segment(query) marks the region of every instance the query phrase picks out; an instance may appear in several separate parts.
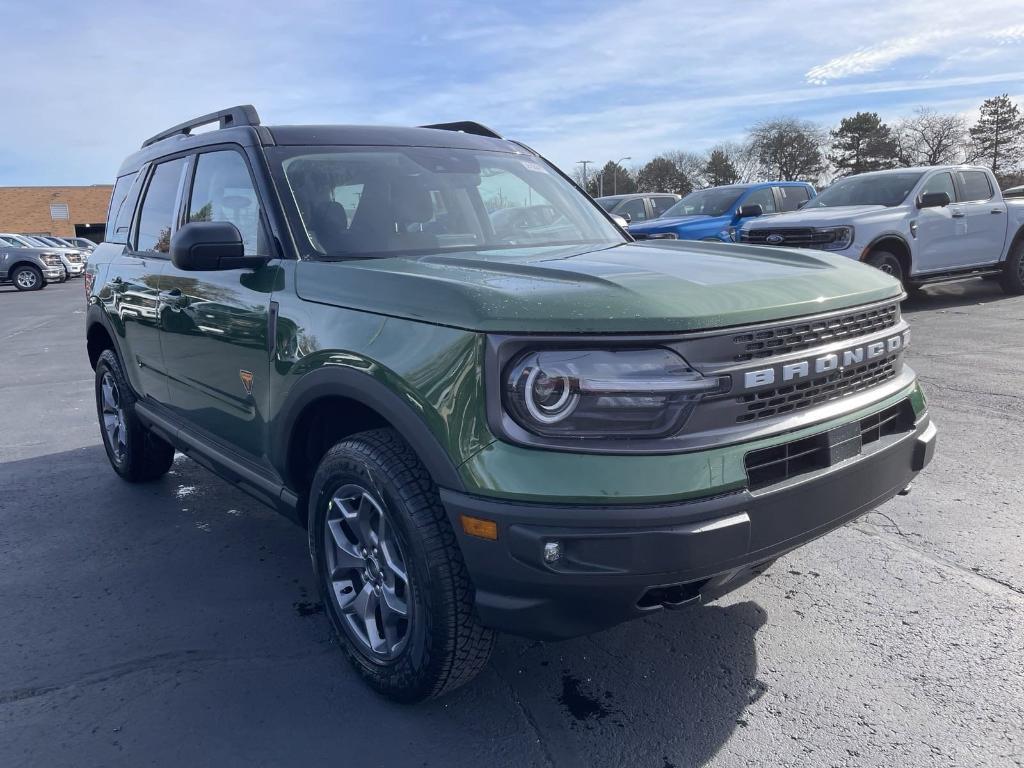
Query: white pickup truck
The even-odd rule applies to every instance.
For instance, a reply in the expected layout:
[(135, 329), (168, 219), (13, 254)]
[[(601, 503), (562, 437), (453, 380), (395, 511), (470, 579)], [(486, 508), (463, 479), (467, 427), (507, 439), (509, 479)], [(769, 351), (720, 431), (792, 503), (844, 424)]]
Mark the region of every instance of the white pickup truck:
[(1008, 294), (1024, 294), (1024, 199), (1004, 199), (990, 170), (971, 166), (937, 166), (899, 169), (860, 174), (837, 181), (797, 211), (751, 219), (742, 228), (739, 239), (743, 243), (817, 249), (835, 252), (870, 264), (900, 279), (910, 291), (926, 284), (979, 276), (997, 277)]

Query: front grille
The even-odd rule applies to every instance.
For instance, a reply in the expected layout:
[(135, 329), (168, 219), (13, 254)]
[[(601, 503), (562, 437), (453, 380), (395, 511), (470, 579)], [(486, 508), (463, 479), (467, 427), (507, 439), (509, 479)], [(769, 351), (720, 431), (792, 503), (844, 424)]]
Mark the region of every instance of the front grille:
[(741, 423), (770, 418), (848, 396), (885, 382), (896, 375), (896, 357), (890, 357), (792, 384), (743, 395), (736, 399), (744, 408), (736, 418), (736, 423)]
[(820, 231), (809, 228), (777, 228), (775, 229), (758, 229), (741, 231), (740, 238), (741, 242), (751, 244), (811, 248), (822, 248), (835, 240), (835, 231)]
[(865, 335), (895, 326), (899, 320), (898, 304), (894, 302), (884, 306), (833, 317), (792, 323), (776, 327), (742, 333), (734, 336), (733, 341), (736, 346), (735, 360), (740, 362), (782, 355), (852, 337)]
[(910, 431), (914, 426), (914, 412), (909, 400), (904, 401), (856, 422), (806, 438), (748, 453), (744, 458), (749, 490), (758, 490), (818, 470), (823, 469), (860, 454), (863, 446), (876, 442), (885, 437)]

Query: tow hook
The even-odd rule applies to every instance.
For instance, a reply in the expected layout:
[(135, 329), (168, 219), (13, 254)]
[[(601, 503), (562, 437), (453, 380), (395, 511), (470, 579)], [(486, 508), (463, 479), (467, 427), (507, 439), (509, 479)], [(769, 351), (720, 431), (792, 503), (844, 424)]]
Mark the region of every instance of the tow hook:
[(913, 487), (913, 483), (909, 483), (906, 487), (899, 491), (897, 495), (902, 496), (909, 495)]

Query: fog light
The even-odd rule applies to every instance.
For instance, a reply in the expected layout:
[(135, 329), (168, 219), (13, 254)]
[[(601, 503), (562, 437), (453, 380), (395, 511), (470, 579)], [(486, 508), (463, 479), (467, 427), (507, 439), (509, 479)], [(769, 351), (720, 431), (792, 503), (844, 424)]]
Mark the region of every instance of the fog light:
[(548, 563), (555, 563), (561, 558), (562, 552), (561, 543), (557, 541), (546, 542), (544, 546), (543, 553), (544, 561)]

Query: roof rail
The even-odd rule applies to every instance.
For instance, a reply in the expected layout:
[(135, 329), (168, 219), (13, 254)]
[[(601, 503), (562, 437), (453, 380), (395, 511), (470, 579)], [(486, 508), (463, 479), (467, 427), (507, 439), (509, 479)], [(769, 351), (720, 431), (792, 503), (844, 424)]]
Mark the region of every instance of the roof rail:
[(500, 139), (504, 138), (491, 129), (479, 123), (472, 121), (456, 121), (458, 122), (443, 123), (420, 126), (424, 128), (444, 130), (467, 133), (492, 138)]
[(220, 129), (238, 126), (260, 126), (260, 118), (253, 105), (240, 105), (227, 108), (183, 122), (153, 136), (143, 142), (142, 147), (144, 148), (164, 139), (177, 135), (190, 135), (194, 128), (218, 122)]

